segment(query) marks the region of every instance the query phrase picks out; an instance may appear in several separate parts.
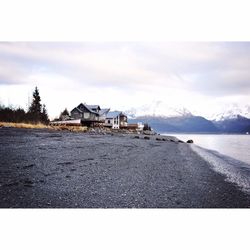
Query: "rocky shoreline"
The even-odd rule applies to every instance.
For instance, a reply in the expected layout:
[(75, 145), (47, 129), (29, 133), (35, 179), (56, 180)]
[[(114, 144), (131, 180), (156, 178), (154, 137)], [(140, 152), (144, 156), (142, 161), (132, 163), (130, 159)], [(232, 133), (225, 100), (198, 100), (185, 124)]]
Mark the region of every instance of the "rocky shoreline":
[(233, 184), (226, 181), (225, 177), (213, 171), (210, 165), (194, 152), (193, 152), (188, 143), (184, 143), (173, 136), (166, 136), (143, 134), (95, 131), (89, 131), (85, 133), (73, 133), (66, 131), (61, 131), (29, 129), (1, 128), (0, 133), (0, 207), (5, 208), (134, 208), (228, 208), (250, 207), (250, 196)]

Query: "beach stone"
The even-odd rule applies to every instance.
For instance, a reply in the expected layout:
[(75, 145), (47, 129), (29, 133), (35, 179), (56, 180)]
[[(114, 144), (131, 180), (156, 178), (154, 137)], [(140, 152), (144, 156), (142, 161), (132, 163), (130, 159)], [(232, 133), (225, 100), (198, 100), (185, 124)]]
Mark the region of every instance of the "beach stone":
[(35, 185), (33, 184), (24, 184), (25, 187), (33, 187)]
[(189, 139), (191, 140), (187, 140), (187, 143), (193, 143), (193, 140)]
[(134, 136), (135, 139), (139, 139), (141, 137), (138, 136)]
[[(10, 182), (6, 184), (4, 185), (6, 186), (16, 186), (20, 183), (16, 182)], [(0, 186), (1, 186), (1, 185), (0, 184)]]
[(34, 182), (31, 180), (28, 179), (24, 181), (24, 186), (27, 187), (33, 187), (34, 186)]
[(162, 139), (160, 138), (156, 138), (157, 141), (162, 141)]
[(27, 165), (23, 167), (24, 169), (33, 167), (34, 165), (35, 164), (30, 164), (28, 165)]
[(144, 130), (143, 133), (145, 135), (155, 135), (158, 134), (154, 131), (148, 130)]
[(30, 184), (31, 185), (35, 183), (31, 180), (28, 180), (28, 179), (23, 182), (26, 184)]

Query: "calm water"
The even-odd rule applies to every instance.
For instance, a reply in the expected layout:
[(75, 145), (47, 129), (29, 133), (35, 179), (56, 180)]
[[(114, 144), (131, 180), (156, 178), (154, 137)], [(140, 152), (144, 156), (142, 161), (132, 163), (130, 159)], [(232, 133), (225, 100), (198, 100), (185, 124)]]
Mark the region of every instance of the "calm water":
[(198, 154), (208, 162), (215, 171), (225, 176), (227, 181), (231, 182), (237, 185), (244, 191), (250, 194), (250, 135), (226, 135), (204, 134), (170, 134), (184, 141), (186, 141), (193, 138), (194, 144), (190, 144), (191, 148)]
[(244, 162), (250, 164), (250, 135), (229, 135), (201, 134), (170, 134), (177, 137), (180, 139), (185, 141), (189, 139), (193, 139), (195, 144), (204, 148), (217, 151), (220, 153), (231, 157)]

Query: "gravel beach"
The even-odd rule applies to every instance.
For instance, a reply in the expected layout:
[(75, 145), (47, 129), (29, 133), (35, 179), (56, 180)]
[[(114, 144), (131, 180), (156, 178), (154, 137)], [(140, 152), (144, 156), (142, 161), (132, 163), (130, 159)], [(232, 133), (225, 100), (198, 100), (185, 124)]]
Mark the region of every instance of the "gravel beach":
[(233, 184), (226, 181), (224, 176), (214, 172), (209, 164), (194, 152), (187, 143), (182, 143), (172, 137), (164, 137), (166, 141), (156, 140), (157, 136), (151, 136), (126, 134), (95, 134), (26, 129), (0, 128), (0, 208), (7, 208), (151, 208), (250, 208), (250, 195), (245, 193)]

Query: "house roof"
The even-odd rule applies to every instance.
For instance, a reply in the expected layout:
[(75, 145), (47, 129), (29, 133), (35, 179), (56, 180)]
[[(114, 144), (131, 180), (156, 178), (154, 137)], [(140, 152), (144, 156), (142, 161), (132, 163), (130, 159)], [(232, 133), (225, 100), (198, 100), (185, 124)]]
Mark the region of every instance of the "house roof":
[(100, 109), (100, 111), (98, 112), (91, 110), (93, 109), (97, 109), (98, 107), (100, 108), (100, 106), (98, 105), (89, 105), (81, 103), (76, 107), (71, 111), (71, 112), (75, 110), (76, 110), (81, 113), (83, 112), (79, 107), (82, 105), (90, 112), (101, 116), (105, 114), (106, 112), (106, 118), (115, 118), (120, 115), (125, 115), (120, 111), (113, 111), (109, 112), (110, 110), (110, 108), (108, 108)]
[(76, 107), (70, 111), (73, 112), (75, 110), (76, 110), (81, 113), (83, 112), (77, 107)]
[(85, 103), (85, 107), (86, 106), (90, 109), (98, 109), (99, 108), (100, 110), (100, 106), (98, 105), (86, 105)]
[(86, 107), (87, 110), (92, 113), (99, 115), (99, 113), (94, 111), (93, 111), (91, 107), (95, 106), (99, 107), (99, 105), (89, 105), (81, 103), (76, 107), (79, 109), (78, 107), (82, 105), (85, 107)]
[(110, 109), (108, 108), (104, 108), (106, 109), (102, 109), (99, 111), (99, 115), (104, 115), (104, 114), (109, 112)]
[(108, 112), (106, 119), (107, 118), (115, 118), (121, 114), (123, 113), (120, 111), (111, 111), (113, 112)]

